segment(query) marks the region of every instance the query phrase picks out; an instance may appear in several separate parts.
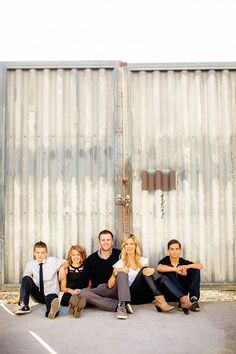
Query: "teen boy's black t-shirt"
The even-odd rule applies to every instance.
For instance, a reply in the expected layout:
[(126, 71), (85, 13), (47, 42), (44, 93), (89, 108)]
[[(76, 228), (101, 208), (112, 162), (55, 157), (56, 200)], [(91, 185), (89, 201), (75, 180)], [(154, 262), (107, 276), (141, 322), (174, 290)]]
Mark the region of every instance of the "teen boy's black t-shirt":
[(107, 283), (113, 271), (113, 264), (114, 264), (119, 260), (120, 250), (116, 249), (113, 249), (111, 254), (109, 258), (108, 259), (104, 259), (99, 256), (98, 251), (95, 252), (90, 255), (86, 260), (84, 264), (83, 274), (84, 280), (88, 285), (89, 280), (93, 281), (92, 282), (92, 288), (96, 287), (100, 284)]
[[(167, 266), (171, 266), (173, 267), (172, 263), (171, 265), (170, 257), (168, 256), (165, 257), (158, 262), (158, 264), (167, 265)], [(190, 261), (180, 257), (179, 260), (178, 266), (191, 264), (194, 263)]]

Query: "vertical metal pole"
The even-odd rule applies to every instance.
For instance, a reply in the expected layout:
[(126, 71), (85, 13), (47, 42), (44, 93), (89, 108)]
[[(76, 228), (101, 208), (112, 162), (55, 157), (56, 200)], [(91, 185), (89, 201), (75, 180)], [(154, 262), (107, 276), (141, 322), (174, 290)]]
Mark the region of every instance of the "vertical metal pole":
[(5, 132), (6, 126), (6, 111), (7, 113), (6, 104), (6, 67), (1, 65), (0, 68), (0, 287), (4, 283), (5, 279), (5, 275), (4, 271), (5, 267), (5, 258), (4, 254), (5, 246), (5, 140), (6, 136)]

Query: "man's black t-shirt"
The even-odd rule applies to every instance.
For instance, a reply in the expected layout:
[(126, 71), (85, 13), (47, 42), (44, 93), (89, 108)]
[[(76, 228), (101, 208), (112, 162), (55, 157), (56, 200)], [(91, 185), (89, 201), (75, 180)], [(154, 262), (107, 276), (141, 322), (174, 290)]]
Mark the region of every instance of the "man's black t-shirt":
[(95, 252), (90, 255), (86, 260), (84, 264), (83, 275), (84, 281), (88, 284), (89, 280), (93, 281), (92, 282), (92, 288), (96, 287), (100, 284), (105, 283), (107, 283), (113, 271), (113, 264), (114, 264), (119, 260), (120, 250), (116, 249), (113, 249), (111, 254), (109, 258), (105, 259), (101, 258), (97, 250), (96, 252)]

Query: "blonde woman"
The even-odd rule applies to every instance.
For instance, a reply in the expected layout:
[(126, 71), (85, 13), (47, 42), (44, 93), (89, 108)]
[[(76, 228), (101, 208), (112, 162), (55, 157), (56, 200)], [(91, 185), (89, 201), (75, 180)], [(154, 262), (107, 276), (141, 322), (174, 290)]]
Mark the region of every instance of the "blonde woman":
[[(127, 296), (125, 301), (120, 299), (117, 310), (117, 318), (127, 318), (127, 310), (132, 313), (130, 302), (133, 304), (142, 304), (154, 301), (157, 311), (165, 311), (163, 312), (171, 311), (174, 307), (168, 305), (164, 297), (160, 292), (154, 280), (153, 275), (154, 269), (148, 267), (148, 259), (142, 256), (139, 243), (134, 234), (128, 234), (124, 239), (121, 245), (121, 253), (120, 260), (113, 265), (114, 270), (112, 275), (108, 282), (108, 286), (110, 289), (114, 287), (118, 279), (118, 290), (120, 286), (119, 279), (121, 274), (126, 274), (127, 284), (129, 288), (129, 296)], [(124, 287), (124, 282), (120, 285)]]

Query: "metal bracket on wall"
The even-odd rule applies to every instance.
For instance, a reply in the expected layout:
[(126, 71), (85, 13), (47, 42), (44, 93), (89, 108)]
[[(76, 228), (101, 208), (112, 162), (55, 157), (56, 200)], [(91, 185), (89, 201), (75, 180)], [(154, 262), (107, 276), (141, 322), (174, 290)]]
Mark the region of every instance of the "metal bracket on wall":
[(126, 197), (122, 197), (119, 193), (116, 197), (116, 204), (119, 205), (123, 206), (124, 210), (124, 227), (125, 235), (128, 231), (128, 217), (129, 209), (131, 202), (131, 196), (129, 195), (124, 196)]
[(167, 191), (176, 190), (176, 172), (173, 170), (168, 172), (164, 172), (160, 170), (156, 170), (154, 173), (150, 173), (147, 171), (143, 170), (141, 172), (142, 190), (152, 191), (154, 190), (158, 190)]

